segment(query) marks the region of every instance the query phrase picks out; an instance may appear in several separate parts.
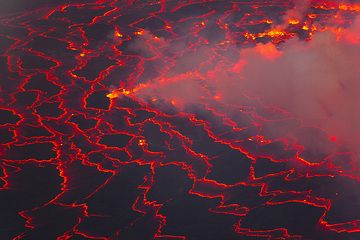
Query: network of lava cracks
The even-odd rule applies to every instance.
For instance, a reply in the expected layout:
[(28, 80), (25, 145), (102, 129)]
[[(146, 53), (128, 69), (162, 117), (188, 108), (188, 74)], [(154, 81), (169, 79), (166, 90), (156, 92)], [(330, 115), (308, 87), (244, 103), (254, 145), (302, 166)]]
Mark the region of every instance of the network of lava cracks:
[[(309, 131), (315, 139), (331, 146), (336, 139), (327, 137), (320, 129), (303, 127), (297, 119), (282, 117), (283, 112), (273, 107), (249, 108), (245, 105), (221, 107), (221, 96), (215, 96), (212, 104), (199, 103), (189, 108), (176, 108), (179, 98), (163, 104), (167, 107), (159, 107), (158, 99), (140, 100), (131, 95), (131, 89), (158, 77), (176, 78), (185, 73), (176, 71), (178, 63), (185, 65), (186, 74), (196, 74), (216, 69), (216, 64), (225, 60), (221, 54), (231, 46), (250, 46), (258, 42), (279, 43), (295, 36), (308, 40), (331, 17), (346, 25), (360, 9), (360, 5), (315, 0), (302, 20), (289, 20), (289, 26), (282, 31), (274, 31), (271, 26), (293, 5), (288, 1), (114, 1), (100, 0), (58, 5), (36, 6), (20, 14), (4, 16), (0, 20), (0, 69), (1, 85), (0, 134), (1, 148), (0, 239), (205, 239), (360, 239), (360, 206), (357, 197), (360, 187), (354, 156), (349, 152), (336, 152), (317, 154), (301, 145), (301, 141), (287, 136), (275, 138), (268, 134), (272, 127), (290, 122), (300, 131)], [(195, 54), (204, 44), (210, 48), (206, 64), (186, 64), (177, 61), (184, 52)], [(128, 46), (143, 34), (151, 38), (147, 43), (148, 51), (137, 51)], [(180, 41), (186, 44), (179, 51), (165, 56), (160, 49)]]

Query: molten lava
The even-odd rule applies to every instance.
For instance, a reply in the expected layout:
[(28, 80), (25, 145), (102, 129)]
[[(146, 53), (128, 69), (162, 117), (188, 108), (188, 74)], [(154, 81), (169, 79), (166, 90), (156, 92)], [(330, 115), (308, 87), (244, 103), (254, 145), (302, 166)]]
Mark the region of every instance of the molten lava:
[[(125, 239), (189, 239), (257, 239), (306, 239), (349, 240), (360, 239), (360, 186), (358, 153), (343, 145), (343, 135), (330, 132), (332, 126), (312, 126), (305, 124), (305, 119), (279, 104), (264, 100), (264, 95), (239, 89), (239, 83), (246, 84), (246, 72), (249, 66), (265, 63), (274, 64), (288, 56), (283, 47), (295, 41), (301, 46), (312, 43), (318, 33), (330, 32), (338, 37), (333, 41), (358, 46), (360, 38), (351, 27), (360, 11), (359, 4), (326, 0), (318, 1), (132, 1), (102, 0), (57, 2), (31, 1), (31, 4), (16, 0), (13, 5), (6, 2), (0, 12), (0, 118), (1, 216), (0, 239)], [(315, 101), (329, 118), (334, 117), (333, 108), (320, 97)], [(337, 95), (352, 88), (335, 79)], [(277, 73), (256, 68), (258, 78)], [(338, 110), (344, 113), (345, 105)], [(256, 64), (250, 59), (260, 59)]]

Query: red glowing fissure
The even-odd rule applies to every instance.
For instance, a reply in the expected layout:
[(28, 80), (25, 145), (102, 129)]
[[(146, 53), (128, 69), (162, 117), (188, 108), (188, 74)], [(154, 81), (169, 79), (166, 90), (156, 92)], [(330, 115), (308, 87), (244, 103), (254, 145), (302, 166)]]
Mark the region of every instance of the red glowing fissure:
[[(302, 18), (286, 18), (286, 27), (275, 22), (294, 6), (290, 1), (238, 1), (232, 2), (192, 1), (109, 1), (104, 0), (53, 6), (43, 6), (17, 14), (10, 14), (0, 18), (0, 87), (1, 192), (2, 226), (0, 230), (0, 239), (285, 239), (360, 239), (360, 207), (355, 193), (360, 190), (358, 170), (354, 154), (348, 151), (317, 153), (303, 145), (301, 135), (289, 136), (286, 132), (273, 135), (269, 129), (285, 124), (300, 132), (305, 131), (331, 149), (338, 141), (337, 136), (330, 136), (319, 128), (304, 126), (283, 109), (261, 103), (255, 108), (249, 103), (258, 100), (249, 96), (249, 102), (227, 104), (225, 95), (212, 92), (204, 82), (209, 78), (216, 78), (228, 63), (234, 46), (243, 48), (257, 46), (257, 51), (271, 61), (282, 54), (274, 47), (296, 36), (308, 42), (315, 32), (325, 30), (327, 21), (334, 18), (341, 25), (349, 24), (360, 9), (359, 4), (341, 3), (330, 1), (312, 1)], [(179, 96), (170, 99), (171, 93), (146, 94), (151, 88), (151, 93), (162, 90), (162, 86), (176, 86), (174, 91), (180, 91), (181, 84), (194, 78), (205, 94), (191, 100), (191, 106)], [(240, 74), (246, 62), (237, 61), (231, 74)], [(206, 61), (196, 61), (201, 55)], [(350, 35), (348, 41), (357, 42)], [(332, 29), (342, 35), (341, 29)]]

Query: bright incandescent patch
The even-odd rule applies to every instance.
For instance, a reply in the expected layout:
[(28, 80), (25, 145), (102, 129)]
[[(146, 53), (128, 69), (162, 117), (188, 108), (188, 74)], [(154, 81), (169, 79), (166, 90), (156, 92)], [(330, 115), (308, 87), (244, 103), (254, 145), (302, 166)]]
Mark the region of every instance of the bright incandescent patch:
[[(204, 240), (233, 239), (330, 239), (352, 240), (360, 239), (360, 192), (358, 156), (353, 147), (341, 147), (341, 137), (327, 132), (330, 128), (309, 126), (297, 115), (263, 100), (262, 96), (246, 95), (236, 83), (246, 76), (246, 64), (239, 53), (243, 48), (248, 60), (254, 50), (271, 63), (280, 57), (281, 45), (293, 40), (309, 42), (316, 33), (332, 28), (332, 33), (340, 35), (354, 45), (358, 39), (345, 30), (355, 21), (360, 5), (351, 2), (323, 1), (170, 1), (118, 1), (114, 0), (80, 1), (59, 4), (54, 1), (8, 2), (0, 12), (0, 164), (1, 168), (0, 211), (0, 239), (124, 239), (155, 239), (159, 240), (174, 239)], [(332, 117), (331, 108), (318, 104)], [(259, 79), (267, 75), (258, 74)]]

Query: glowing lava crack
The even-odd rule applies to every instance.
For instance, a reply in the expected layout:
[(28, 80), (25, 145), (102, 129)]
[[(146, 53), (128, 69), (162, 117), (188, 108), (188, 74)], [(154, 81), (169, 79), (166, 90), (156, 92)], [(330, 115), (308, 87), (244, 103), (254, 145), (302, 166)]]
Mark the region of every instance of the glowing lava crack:
[[(257, 60), (256, 64), (275, 63), (286, 57), (286, 47), (295, 42), (300, 46), (314, 42), (318, 32), (331, 32), (332, 41), (346, 44), (327, 53), (359, 44), (353, 25), (360, 10), (360, 5), (348, 2), (324, 1), (297, 1), (123, 1), (110, 0), (79, 1), (59, 5), (53, 1), (36, 1), (17, 6), (5, 5), (0, 14), (0, 107), (1, 202), (0, 239), (126, 239), (205, 239), (275, 239), (360, 239), (360, 193), (358, 154), (342, 144), (343, 135), (331, 132), (331, 124), (318, 127), (308, 125), (294, 112), (266, 100), (267, 94), (240, 91), (237, 83), (245, 81), (250, 58)], [(332, 106), (320, 97), (315, 102), (323, 112), (336, 121)], [(328, 94), (335, 97), (352, 87), (333, 79), (336, 85)], [(257, 79), (278, 75), (271, 68), (267, 71), (258, 69)], [(358, 68), (352, 63), (346, 63), (340, 71), (351, 65), (351, 69)]]

